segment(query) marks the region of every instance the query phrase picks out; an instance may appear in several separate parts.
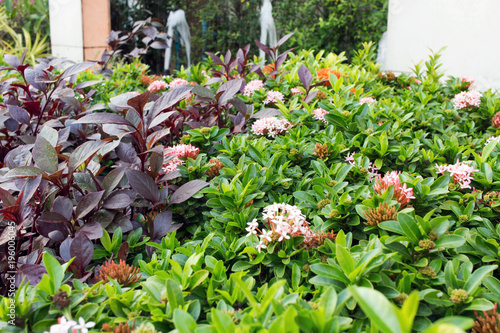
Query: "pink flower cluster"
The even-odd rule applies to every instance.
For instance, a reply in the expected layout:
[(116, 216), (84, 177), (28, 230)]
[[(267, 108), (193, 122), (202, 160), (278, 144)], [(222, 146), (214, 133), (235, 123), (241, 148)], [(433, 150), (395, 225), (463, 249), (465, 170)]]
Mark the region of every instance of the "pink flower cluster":
[(468, 83), (467, 87), (471, 87), (474, 83), (475, 81), (472, 77), (468, 76), (462, 76), (461, 78), (461, 82), (464, 83)]
[(415, 78), (414, 82), (417, 84), (421, 84), (423, 82), (420, 80)]
[(406, 206), (410, 201), (410, 199), (415, 199), (412, 188), (407, 188), (405, 184), (401, 184), (399, 176), (400, 172), (396, 171), (392, 171), (387, 173), (382, 178), (379, 174), (372, 188), (380, 195), (386, 191), (391, 185), (395, 187), (394, 188), (393, 199), (396, 199), (400, 204), (402, 208)]
[(88, 328), (91, 328), (95, 326), (94, 322), (85, 323), (85, 321), (81, 316), (77, 322), (72, 320), (68, 321), (65, 317), (59, 317), (58, 320), (58, 324), (52, 325), (50, 328), (50, 333), (69, 333), (67, 332), (76, 333), (87, 333), (89, 332)]
[(169, 86), (166, 82), (158, 80), (156, 80), (149, 85), (147, 89), (148, 90), (153, 93), (159, 92), (159, 91), (167, 89)]
[(492, 126), (496, 128), (500, 128), (500, 112), (497, 112), (492, 118)]
[(371, 97), (364, 97), (359, 100), (360, 105), (362, 105), (366, 103), (377, 102), (377, 100), (375, 98)]
[(291, 94), (294, 96), (300, 94), (302, 94), (302, 92), (300, 88), (294, 87), (296, 88), (292, 88), (291, 90)]
[(176, 146), (166, 148), (164, 152), (164, 157), (174, 155), (173, 159), (167, 159), (163, 167), (165, 173), (178, 170), (177, 166), (185, 163), (184, 161), (188, 158), (196, 159), (199, 153), (199, 148), (193, 146), (191, 145), (181, 144)]
[(482, 94), (479, 92), (475, 90), (472, 90), (468, 91), (464, 91), (456, 95), (455, 96), (453, 100), (454, 107), (458, 109), (462, 109), (470, 107), (477, 107), (480, 105), (481, 101), (480, 101)]
[(286, 119), (282, 119), (275, 117), (268, 117), (262, 118), (257, 120), (252, 126), (252, 133), (259, 135), (268, 135), (272, 137), (285, 133), (288, 133), (288, 129), (292, 128), (292, 124)]
[(267, 98), (262, 102), (265, 104), (277, 103), (279, 101), (284, 102), (284, 96), (281, 92), (277, 91), (268, 91), (267, 96)]
[(457, 163), (453, 165), (441, 165), (443, 166), (435, 165), (439, 173), (443, 174), (447, 171), (451, 173), (453, 180), (454, 184), (460, 184), (461, 189), (470, 188), (470, 184), (473, 178), (472, 175), (474, 171), (479, 171), (468, 165), (469, 162), (457, 162)]
[(244, 229), (248, 232), (247, 236), (259, 233), (260, 242), (256, 247), (259, 253), (263, 249), (267, 248), (267, 244), (275, 240), (279, 242), (283, 241), (291, 237), (302, 236), (306, 238), (314, 237), (314, 233), (310, 228), (308, 223), (298, 207), (283, 203), (275, 203), (264, 208), (262, 218), (267, 221), (268, 230), (265, 229), (259, 230), (257, 219), (255, 219), (251, 222), (247, 223), (248, 228)]
[(321, 108), (318, 108), (312, 111), (314, 118), (323, 121), (324, 123), (328, 123), (327, 122), (324, 117), (325, 115), (329, 113), (329, 112)]
[(253, 95), (254, 91), (258, 90), (263, 87), (264, 87), (264, 84), (262, 80), (252, 80), (245, 86), (243, 94), (246, 96), (250, 96)]
[(187, 85), (190, 83), (187, 80), (179, 78), (176, 78), (169, 84), (170, 88), (174, 88), (174, 87)]

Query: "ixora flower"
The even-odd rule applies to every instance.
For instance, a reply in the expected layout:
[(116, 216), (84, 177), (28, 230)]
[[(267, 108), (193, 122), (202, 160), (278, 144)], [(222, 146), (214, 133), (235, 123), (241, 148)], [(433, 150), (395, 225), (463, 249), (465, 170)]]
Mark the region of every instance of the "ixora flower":
[(328, 80), (323, 84), (326, 86), (331, 86), (330, 82), (328, 81), (329, 79), (330, 74), (334, 74), (338, 79), (342, 76), (348, 76), (341, 73), (337, 70), (336, 70), (329, 68), (322, 68), (317, 71), (317, 77), (319, 81), (323, 81)]
[[(77, 322), (72, 320), (68, 321), (65, 317), (60, 317), (58, 320), (58, 324), (52, 325), (50, 328), (50, 333), (87, 333), (89, 332), (88, 328), (91, 328), (95, 326), (94, 322), (85, 323), (85, 321), (81, 316)], [(44, 333), (49, 333), (48, 331)]]
[(269, 104), (276, 103), (279, 101), (284, 102), (284, 96), (281, 92), (275, 91), (268, 91), (266, 98), (263, 102), (265, 104)]
[(498, 141), (496, 142), (500, 143), (500, 136), (494, 137), (496, 136), (493, 136), (491, 137), (486, 140), (486, 144), (487, 144), (493, 141)]
[(309, 248), (320, 245), (324, 242), (326, 238), (335, 239), (335, 234), (331, 233), (317, 232), (310, 229), (309, 222), (306, 221), (304, 216), (298, 207), (283, 203), (275, 203), (265, 207), (262, 217), (267, 223), (269, 230), (263, 229), (259, 231), (257, 219), (247, 223), (246, 231), (248, 231), (247, 237), (252, 235), (256, 235), (261, 239), (256, 247), (259, 253), (266, 248), (268, 244), (274, 241), (281, 242), (291, 238), (300, 236), (304, 237), (303, 246)]
[(470, 188), (470, 184), (473, 178), (472, 175), (474, 171), (479, 171), (468, 165), (469, 161), (463, 162), (457, 162), (457, 163), (453, 165), (441, 165), (443, 166), (435, 165), (439, 173), (443, 174), (446, 172), (450, 172), (453, 178), (453, 183), (460, 185), (461, 189)]
[(471, 87), (474, 83), (475, 81), (472, 77), (468, 76), (462, 76), (460, 79), (462, 83), (467, 83), (467, 87)]
[(397, 200), (400, 204), (402, 208), (406, 206), (410, 201), (410, 199), (415, 199), (412, 188), (407, 188), (405, 184), (401, 184), (399, 177), (400, 172), (396, 171), (392, 171), (387, 173), (382, 178), (379, 174), (372, 188), (380, 195), (392, 185), (394, 188), (393, 198)]
[(187, 80), (179, 78), (176, 78), (169, 84), (170, 88), (174, 88), (174, 87), (187, 85), (190, 83)]
[(481, 102), (480, 100), (482, 95), (481, 93), (475, 90), (472, 90), (468, 91), (464, 91), (456, 95), (455, 96), (452, 102), (453, 102), (455, 108), (460, 109), (464, 109), (470, 107), (479, 107)]
[(288, 133), (288, 129), (292, 128), (292, 124), (286, 119), (282, 119), (275, 117), (265, 117), (267, 118), (262, 118), (253, 123), (252, 128), (252, 133), (259, 135), (268, 135), (272, 137), (285, 133)]
[(328, 123), (327, 122), (324, 117), (325, 115), (329, 113), (329, 112), (321, 108), (318, 108), (312, 111), (313, 115), (314, 118), (323, 121), (324, 123)]
[[(184, 161), (188, 158), (196, 159), (199, 153), (199, 148), (196, 147), (189, 144), (180, 144), (173, 147), (167, 147), (164, 152), (164, 156), (166, 160), (163, 167), (164, 172), (166, 173), (177, 170), (177, 166), (184, 164)], [(173, 154), (173, 160), (171, 157)]]
[(292, 88), (291, 90), (291, 94), (294, 96), (297, 95), (302, 94), (302, 92), (300, 88), (294, 87), (296, 88)]
[(500, 112), (499, 112), (495, 114), (492, 119), (492, 126), (496, 128), (500, 128)]
[(156, 80), (149, 85), (147, 89), (148, 90), (153, 93), (160, 92), (158, 91), (164, 90), (168, 88), (168, 84), (163, 81), (157, 80)]
[(368, 103), (375, 102), (376, 104), (377, 100), (375, 98), (371, 97), (364, 97), (359, 100), (359, 104), (362, 105), (366, 103)]
[(262, 80), (252, 80), (245, 86), (244, 90), (243, 95), (248, 96), (250, 96), (254, 94), (254, 91), (258, 90), (263, 87), (264, 87), (264, 84)]

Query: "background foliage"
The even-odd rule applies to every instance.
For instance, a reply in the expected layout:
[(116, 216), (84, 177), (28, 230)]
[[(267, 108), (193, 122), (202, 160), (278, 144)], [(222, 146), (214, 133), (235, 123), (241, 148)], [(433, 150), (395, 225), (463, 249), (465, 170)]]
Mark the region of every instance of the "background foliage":
[[(345, 51), (349, 60), (355, 50), (359, 49), (362, 43), (368, 41), (378, 41), (386, 27), (388, 0), (369, 1), (365, 0), (273, 0), (273, 13), (278, 35), (282, 36), (290, 32), (295, 32), (287, 46), (302, 49), (324, 50), (338, 53)], [(262, 0), (195, 0), (191, 1), (169, 0), (138, 0), (135, 6), (129, 7), (126, 0), (113, 0), (112, 5), (112, 30), (131, 30), (133, 21), (150, 16), (157, 18), (166, 23), (169, 11), (175, 9), (182, 9), (186, 11), (192, 39), (192, 63), (199, 61), (205, 56), (205, 52), (225, 51), (229, 49), (235, 51), (239, 47), (249, 44), (260, 38), (259, 10)], [(162, 69), (153, 64), (162, 64), (162, 51), (156, 51), (152, 55), (148, 55), (145, 61), (158, 72)], [(249, 51), (252, 56), (256, 54), (258, 49), (254, 48)], [(181, 64), (187, 63), (182, 52)], [(208, 23), (204, 31), (201, 21)]]

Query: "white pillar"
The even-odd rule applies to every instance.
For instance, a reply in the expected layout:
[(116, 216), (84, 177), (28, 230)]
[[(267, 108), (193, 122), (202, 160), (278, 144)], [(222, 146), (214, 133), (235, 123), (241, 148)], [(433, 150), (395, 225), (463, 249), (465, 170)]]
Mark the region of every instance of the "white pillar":
[(77, 62), (82, 62), (84, 58), (83, 29), (82, 16), (82, 5), (81, 0), (49, 0), (50, 25), (51, 39), (52, 55), (58, 57), (64, 57)]
[(481, 90), (491, 88), (500, 90), (500, 67), (498, 63), (498, 54), (500, 54), (500, 21), (497, 14), (500, 13), (500, 1), (496, 0), (390, 0), (389, 5), (386, 70), (400, 72), (408, 72), (421, 60), (427, 61), (431, 52), (429, 48), (436, 52), (443, 47), (447, 46), (446, 50), (442, 52), (442, 69), (446, 74), (456, 76), (468, 75), (476, 79), (476, 86)]

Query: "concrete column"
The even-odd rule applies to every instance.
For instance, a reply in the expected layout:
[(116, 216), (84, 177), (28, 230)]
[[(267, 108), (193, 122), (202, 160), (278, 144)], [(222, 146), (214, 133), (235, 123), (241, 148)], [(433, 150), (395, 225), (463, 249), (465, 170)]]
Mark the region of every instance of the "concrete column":
[(49, 0), (50, 24), (52, 55), (58, 57), (64, 57), (77, 62), (82, 62), (84, 58), (83, 53), (83, 44), (82, 15), (82, 5), (81, 0)]
[(49, 0), (51, 38), (52, 54), (57, 57), (64, 57), (77, 62), (97, 60), (101, 58), (102, 53), (107, 47), (106, 42), (111, 31), (110, 4), (110, 0)]
[(86, 61), (100, 60), (102, 53), (107, 47), (106, 42), (111, 31), (110, 4), (110, 0), (82, 0), (83, 31), (84, 51), (84, 57)]

